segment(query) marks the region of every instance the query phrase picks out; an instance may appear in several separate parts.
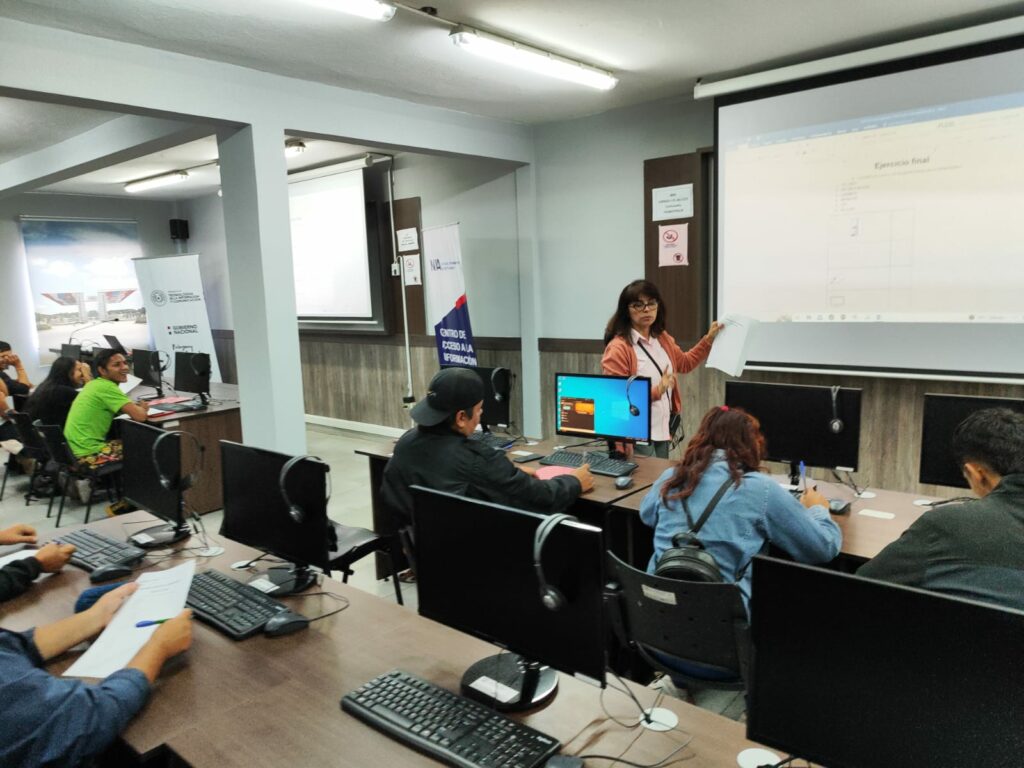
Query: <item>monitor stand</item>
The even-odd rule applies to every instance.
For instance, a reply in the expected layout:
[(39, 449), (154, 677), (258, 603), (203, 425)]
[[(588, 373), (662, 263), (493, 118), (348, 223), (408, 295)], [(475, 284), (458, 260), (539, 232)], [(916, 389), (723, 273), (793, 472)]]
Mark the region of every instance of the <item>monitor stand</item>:
[(791, 461), (789, 464), (789, 483), (796, 488), (799, 488), (800, 482), (799, 462), (795, 461)]
[(158, 384), (155, 388), (155, 395), (149, 395), (138, 398), (143, 401), (150, 401), (154, 400), (161, 399), (165, 396), (163, 390), (162, 385)]
[[(316, 574), (306, 566), (288, 565), (273, 567), (250, 581), (248, 583), (266, 594), (273, 596), (285, 596), (298, 593), (311, 587), (316, 581)], [(274, 588), (269, 588), (271, 583)]]
[(169, 523), (165, 523), (137, 532), (129, 537), (129, 541), (134, 545), (144, 549), (152, 549), (167, 546), (187, 538), (191, 535), (191, 531), (186, 523), (182, 523), (180, 526)]
[(550, 699), (557, 690), (558, 676), (555, 670), (512, 653), (500, 653), (480, 660), (467, 669), (461, 680), (461, 693), (468, 698), (476, 700), (499, 711), (512, 712), (533, 709)]
[(201, 402), (204, 406), (208, 406), (210, 402), (210, 397), (209, 393), (202, 392), (198, 395)]
[(632, 441), (617, 441), (609, 439), (607, 442), (608, 447), (607, 454), (609, 459), (620, 460), (626, 460), (627, 458), (625, 453), (616, 449), (616, 442), (634, 442)]

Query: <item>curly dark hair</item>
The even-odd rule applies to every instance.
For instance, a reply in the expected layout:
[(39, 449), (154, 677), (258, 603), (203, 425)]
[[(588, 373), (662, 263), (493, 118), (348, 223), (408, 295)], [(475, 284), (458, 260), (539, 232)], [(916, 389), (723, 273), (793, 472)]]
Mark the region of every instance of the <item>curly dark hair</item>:
[(667, 309), (656, 285), (646, 280), (634, 280), (623, 289), (619, 296), (617, 308), (607, 324), (604, 336), (605, 346), (616, 336), (622, 336), (628, 339), (632, 325), (629, 312), (629, 305), (639, 300), (641, 296), (645, 296), (658, 302), (658, 308), (655, 320), (651, 328), (651, 336), (659, 336), (665, 329)]
[(711, 463), (714, 450), (724, 450), (730, 473), (737, 487), (745, 472), (760, 470), (765, 451), (765, 440), (758, 420), (742, 409), (716, 405), (705, 414), (697, 431), (690, 441), (672, 477), (661, 489), (662, 498), (668, 501), (687, 498), (694, 492), (703, 474)]
[(951, 451), (959, 466), (971, 461), (980, 463), (1002, 476), (1024, 472), (1024, 415), (1008, 408), (990, 408), (975, 412), (962, 421), (954, 431), (951, 442)]

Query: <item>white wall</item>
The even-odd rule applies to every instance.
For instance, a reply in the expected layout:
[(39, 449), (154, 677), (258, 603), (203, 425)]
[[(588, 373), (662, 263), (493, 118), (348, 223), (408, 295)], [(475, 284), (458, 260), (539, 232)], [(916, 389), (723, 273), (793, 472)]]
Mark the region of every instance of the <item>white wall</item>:
[(187, 246), (187, 252), (199, 254), (199, 265), (212, 329), (235, 329), (232, 315), (222, 199), (214, 193), (203, 197), (179, 201), (177, 205), (178, 217), (188, 220), (190, 235)]
[(515, 164), (483, 159), (445, 157), (406, 153), (396, 159), (394, 177), (396, 198), (417, 197), (421, 198), (421, 218), (424, 229), (459, 222), (467, 295), (474, 334), (480, 336), (518, 337), (520, 333), (518, 255)]
[(682, 97), (621, 109), (585, 118), (542, 125), (536, 129), (537, 212), (540, 267), (540, 337), (599, 339), (623, 286), (644, 275), (643, 206), (643, 160), (686, 153), (713, 143), (713, 111), (711, 102), (694, 102)]
[(18, 219), (20, 215), (65, 217), (133, 219), (137, 221), (141, 247), (144, 256), (162, 255), (176, 252), (169, 233), (169, 219), (174, 217), (173, 203), (131, 199), (65, 195), (23, 194), (0, 199), (0, 284), (3, 290), (3, 310), (0, 314), (0, 338), (10, 342), (23, 358), (34, 384), (41, 380), (34, 324), (34, 311), (23, 244)]

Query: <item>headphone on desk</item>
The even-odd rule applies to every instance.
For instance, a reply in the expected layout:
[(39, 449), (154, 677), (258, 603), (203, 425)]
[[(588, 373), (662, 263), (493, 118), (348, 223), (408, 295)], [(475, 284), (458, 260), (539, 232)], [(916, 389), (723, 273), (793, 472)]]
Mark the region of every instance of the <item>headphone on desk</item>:
[(162, 441), (171, 435), (186, 436), (191, 439), (198, 455), (193, 471), (186, 475), (180, 477), (180, 490), (183, 492), (193, 487), (198, 481), (202, 474), (205, 461), (205, 447), (194, 434), (179, 430), (163, 431), (153, 443), (151, 451), (151, 460), (156, 471), (160, 485), (166, 490), (170, 490), (174, 485), (174, 479), (164, 473), (158, 458), (158, 449)]
[(630, 389), (633, 383), (637, 378), (636, 373), (627, 379), (625, 390), (626, 398), (629, 405), (629, 412), (632, 416), (636, 417), (640, 415), (640, 409), (632, 402)]
[(504, 372), (506, 385), (509, 385), (509, 377), (512, 375), (508, 368), (501, 367), (497, 367), (492, 370), (490, 377), (491, 386), (494, 402), (502, 402), (507, 395), (500, 390), (496, 378), (500, 372)]
[(838, 434), (842, 432), (844, 427), (844, 423), (839, 417), (837, 400), (840, 389), (840, 386), (832, 386), (831, 389), (832, 418), (829, 423), (830, 431), (834, 434)]
[(306, 460), (321, 465), (324, 469), (325, 476), (328, 487), (326, 493), (326, 500), (329, 501), (331, 495), (330, 478), (330, 466), (319, 457), (310, 455), (298, 455), (291, 458), (282, 466), (278, 479), (280, 493), (288, 509), (288, 513), (294, 522), (301, 523), (305, 517), (305, 512), (303, 508), (291, 500), (287, 490), (287, 478), (293, 467)]
[(542, 564), (543, 551), (544, 545), (552, 531), (563, 521), (577, 521), (576, 517), (566, 514), (554, 514), (541, 521), (536, 530), (533, 550), (534, 566), (538, 581), (541, 601), (544, 607), (552, 611), (561, 610), (567, 603), (565, 596), (555, 587), (548, 583), (545, 577)]

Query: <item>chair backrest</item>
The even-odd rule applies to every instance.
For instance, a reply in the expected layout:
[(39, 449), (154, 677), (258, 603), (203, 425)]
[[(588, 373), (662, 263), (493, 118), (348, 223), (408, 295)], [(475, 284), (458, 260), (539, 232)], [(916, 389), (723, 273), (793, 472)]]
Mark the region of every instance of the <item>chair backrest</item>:
[(751, 645), (748, 619), (739, 588), (733, 583), (708, 583), (674, 580), (648, 574), (630, 566), (608, 552), (608, 573), (617, 586), (611, 593), (615, 598), (610, 606), (612, 624), (623, 640), (636, 649), (649, 665), (675, 675), (677, 670), (665, 666), (652, 652), (666, 654), (746, 681)]
[(27, 412), (14, 410), (9, 410), (8, 413), (13, 419), (18, 433), (18, 438), (24, 447), (34, 453), (44, 456), (47, 454), (45, 443), (33, 424), (31, 417)]
[(46, 425), (36, 421), (33, 425), (42, 437), (47, 451), (51, 460), (62, 466), (72, 466), (78, 462), (63, 436), (63, 428), (59, 425)]

